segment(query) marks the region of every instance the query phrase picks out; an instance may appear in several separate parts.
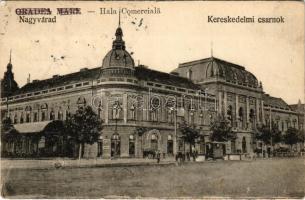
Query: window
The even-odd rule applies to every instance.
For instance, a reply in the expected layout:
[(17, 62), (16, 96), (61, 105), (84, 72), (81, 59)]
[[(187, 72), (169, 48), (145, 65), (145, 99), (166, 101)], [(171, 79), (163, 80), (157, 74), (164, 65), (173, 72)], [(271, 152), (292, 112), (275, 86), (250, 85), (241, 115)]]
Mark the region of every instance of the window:
[(58, 120), (63, 120), (63, 113), (60, 109), (60, 111), (58, 111)]
[(130, 135), (129, 138), (129, 155), (130, 157), (134, 157), (135, 155), (135, 140), (134, 135)]
[(168, 123), (173, 123), (174, 121), (174, 112), (170, 107), (168, 110), (168, 114), (167, 112), (168, 116)]
[(38, 121), (38, 113), (36, 112), (34, 112), (34, 117), (33, 121), (36, 122)]
[(42, 111), (41, 116), (41, 121), (45, 121), (46, 119), (46, 111)]
[(15, 114), (14, 117), (13, 123), (16, 124), (17, 124), (17, 114)]
[(132, 120), (135, 120), (136, 119), (135, 112), (135, 106), (132, 104), (130, 108), (130, 116)]
[(98, 151), (97, 155), (98, 157), (102, 157), (103, 153), (103, 136), (100, 136), (98, 142)]
[(114, 157), (119, 157), (120, 155), (120, 136), (116, 133), (112, 135), (111, 140), (111, 156)]
[(112, 107), (112, 119), (120, 119), (121, 117), (121, 110), (122, 112), (121, 103), (118, 101), (114, 102), (114, 103)]
[(227, 111), (227, 119), (229, 120), (231, 127), (233, 124), (233, 116), (232, 107), (233, 106), (229, 105)]
[(249, 118), (250, 118), (250, 122), (253, 123), (254, 123), (255, 117), (255, 113), (253, 109), (250, 109)]
[(244, 118), (243, 108), (239, 108), (239, 114), (238, 112), (239, 116), (239, 120), (241, 124), (240, 123), (240, 128), (243, 128)]
[(69, 119), (70, 117), (70, 115), (69, 106), (67, 111), (66, 109), (66, 119)]
[(243, 153), (247, 153), (247, 149), (245, 136), (244, 138), (243, 136), (242, 143), (242, 151)]
[(30, 112), (27, 112), (26, 115), (26, 123), (29, 123), (31, 121)]
[(192, 109), (193, 110), (189, 110), (189, 122), (190, 124), (194, 124), (194, 110)]
[(51, 120), (55, 120), (55, 114), (53, 110), (52, 112), (51, 110), (49, 119)]
[(70, 86), (66, 86), (65, 89), (69, 89), (73, 88), (73, 85), (68, 85)]
[(187, 77), (188, 79), (192, 79), (192, 70), (190, 68), (187, 72)]
[(203, 120), (204, 114), (203, 116), (203, 111), (201, 111), (199, 115), (200, 119), (200, 123), (202, 126), (204, 121)]
[(24, 123), (23, 114), (22, 112), (20, 118), (20, 123)]
[(167, 146), (167, 152), (169, 155), (173, 155), (173, 140), (172, 135), (168, 135)]
[(152, 134), (151, 137), (151, 148), (153, 151), (157, 151), (158, 149), (158, 140), (156, 139), (158, 139), (156, 134)]

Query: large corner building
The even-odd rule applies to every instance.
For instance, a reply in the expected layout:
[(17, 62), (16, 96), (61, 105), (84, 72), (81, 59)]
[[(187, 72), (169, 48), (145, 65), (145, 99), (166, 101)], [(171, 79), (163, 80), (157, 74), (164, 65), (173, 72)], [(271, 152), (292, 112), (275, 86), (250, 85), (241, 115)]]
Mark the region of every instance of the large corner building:
[[(57, 128), (61, 122), (68, 118), (81, 106), (90, 105), (98, 115), (104, 128), (98, 141), (92, 145), (86, 144), (82, 153), (84, 157), (142, 157), (145, 151), (159, 150), (163, 156), (174, 156), (177, 152), (184, 148), (188, 151), (188, 147), (184, 147), (179, 135), (179, 124), (184, 120), (190, 125), (199, 130), (202, 137), (197, 141), (196, 148), (198, 152), (204, 154), (206, 149), (205, 144), (209, 141), (210, 125), (218, 114), (224, 115), (229, 121), (237, 135), (237, 139), (227, 143), (226, 153), (250, 153), (256, 148), (263, 148), (254, 140), (254, 131), (257, 125), (275, 123), (283, 133), (289, 127), (304, 129), (304, 114), (296, 110), (297, 106), (291, 107), (280, 98), (273, 97), (264, 93), (262, 85), (253, 74), (247, 71), (245, 67), (213, 57), (180, 64), (171, 74), (153, 70), (143, 65), (135, 66), (135, 62), (126, 49), (122, 30), (119, 26), (115, 33), (115, 39), (110, 50), (105, 56), (100, 67), (90, 69), (84, 68), (77, 72), (64, 75), (54, 75), (51, 79), (39, 80), (34, 80), (20, 88), (14, 79), (11, 60), (7, 66), (7, 71), (1, 81), (1, 111), (2, 119), (8, 116), (14, 124), (15, 133), (20, 136), (7, 140), (2, 145), (2, 155), (45, 156), (75, 156), (77, 152), (77, 145), (71, 139), (60, 136), (62, 129)], [(136, 130), (141, 127), (145, 127), (144, 135), (139, 135)], [(50, 134), (60, 135), (56, 141), (50, 139)]]

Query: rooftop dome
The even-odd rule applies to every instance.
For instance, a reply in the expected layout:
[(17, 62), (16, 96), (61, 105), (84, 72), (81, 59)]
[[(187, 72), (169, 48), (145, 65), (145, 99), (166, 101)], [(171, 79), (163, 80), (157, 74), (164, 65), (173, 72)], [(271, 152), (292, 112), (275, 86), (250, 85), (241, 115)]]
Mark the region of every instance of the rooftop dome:
[(102, 69), (109, 68), (117, 67), (130, 68), (134, 68), (134, 61), (130, 54), (125, 50), (126, 46), (125, 47), (125, 43), (122, 38), (123, 36), (123, 32), (120, 26), (116, 29), (115, 37), (116, 35), (116, 39), (113, 42), (112, 48), (106, 55), (103, 60)]

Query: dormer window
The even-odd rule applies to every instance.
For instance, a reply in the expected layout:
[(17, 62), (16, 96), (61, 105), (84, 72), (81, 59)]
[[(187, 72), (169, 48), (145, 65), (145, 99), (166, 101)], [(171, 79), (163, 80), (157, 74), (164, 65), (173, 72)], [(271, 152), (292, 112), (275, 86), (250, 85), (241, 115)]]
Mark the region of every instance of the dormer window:
[(192, 79), (192, 70), (190, 68), (187, 72), (187, 77), (188, 79)]

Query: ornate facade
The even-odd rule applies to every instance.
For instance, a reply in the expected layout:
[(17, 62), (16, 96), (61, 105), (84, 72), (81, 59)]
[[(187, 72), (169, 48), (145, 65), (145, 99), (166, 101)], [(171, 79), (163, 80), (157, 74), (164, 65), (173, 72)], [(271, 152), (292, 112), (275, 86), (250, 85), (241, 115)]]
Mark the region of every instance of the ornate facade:
[[(205, 144), (209, 139), (210, 125), (217, 114), (223, 114), (230, 122), (238, 137), (236, 141), (227, 143), (227, 153), (251, 153), (257, 144), (253, 137), (253, 133), (257, 125), (267, 123), (272, 119), (284, 131), (290, 126), (303, 127), (297, 112), (292, 110), (282, 99), (271, 97), (263, 93), (262, 85), (255, 77), (243, 67), (213, 57), (181, 64), (171, 73), (165, 73), (153, 70), (143, 65), (136, 66), (132, 57), (126, 49), (122, 30), (119, 26), (115, 33), (116, 38), (113, 42), (112, 49), (105, 55), (101, 67), (89, 69), (85, 68), (77, 72), (65, 75), (56, 75), (49, 79), (32, 81), (20, 88), (13, 87), (9, 88), (12, 93), (8, 95), (2, 93), (1, 106), (1, 114), (3, 119), (6, 115), (12, 120), (15, 129), (20, 136), (19, 141), (10, 141), (2, 145), (2, 151), (9, 154), (16, 154), (20, 152), (26, 155), (39, 155), (39, 152), (46, 151), (54, 155), (62, 155), (71, 156), (76, 153), (74, 148), (76, 144), (69, 142), (69, 138), (62, 138), (56, 143), (48, 141), (48, 137), (42, 134), (38, 139), (34, 139), (37, 133), (60, 131), (50, 128), (52, 124), (57, 123), (66, 119), (77, 110), (79, 106), (90, 105), (98, 115), (104, 127), (99, 141), (92, 145), (85, 145), (83, 157), (142, 157), (146, 150), (159, 150), (163, 156), (172, 156), (182, 149), (182, 145), (177, 128), (182, 120), (198, 129), (203, 137), (196, 143), (196, 148), (199, 153), (205, 153)], [(6, 80), (7, 74), (12, 74), (11, 61), (3, 79)], [(142, 127), (146, 128), (143, 135), (138, 135), (136, 130)], [(12, 80), (16, 83), (12, 75)]]

